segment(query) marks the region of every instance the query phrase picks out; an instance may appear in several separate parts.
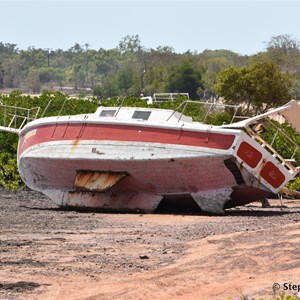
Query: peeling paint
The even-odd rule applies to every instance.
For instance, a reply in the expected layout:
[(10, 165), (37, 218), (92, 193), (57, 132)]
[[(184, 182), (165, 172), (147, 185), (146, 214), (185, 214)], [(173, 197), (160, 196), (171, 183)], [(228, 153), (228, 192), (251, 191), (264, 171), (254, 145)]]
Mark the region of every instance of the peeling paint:
[(79, 170), (81, 171), (77, 171), (77, 174), (75, 179), (74, 186), (75, 190), (80, 191), (94, 191), (103, 192), (109, 189), (115, 185), (123, 178), (127, 176), (128, 174), (124, 172), (99, 171), (91, 171)]

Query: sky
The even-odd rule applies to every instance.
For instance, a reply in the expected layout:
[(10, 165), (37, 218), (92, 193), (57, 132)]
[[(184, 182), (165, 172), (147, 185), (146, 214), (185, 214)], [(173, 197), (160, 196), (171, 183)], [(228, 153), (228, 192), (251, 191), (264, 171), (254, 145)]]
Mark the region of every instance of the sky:
[(120, 41), (127, 35), (138, 35), (142, 46), (148, 49), (163, 46), (172, 47), (176, 53), (183, 53), (187, 51), (200, 53), (207, 49), (212, 50), (225, 49), (244, 55), (252, 55), (265, 50), (272, 37), (287, 33), (295, 40), (300, 41), (300, 1), (248, 1), (244, 0), (234, 1), (209, 1), (197, 0), (191, 1), (167, 0), (163, 1), (155, 0), (150, 1), (142, 0), (138, 1), (114, 0), (107, 1), (97, 0), (92, 1), (68, 0), (63, 1), (55, 0), (16, 1), (12, 0), (8, 1), (0, 0), (1, 21), (0, 26), (0, 42), (16, 44), (18, 49), (26, 49), (30, 47), (56, 50), (61, 49), (65, 50), (69, 49), (77, 43), (83, 46), (88, 43), (90, 49), (111, 49), (117, 47)]

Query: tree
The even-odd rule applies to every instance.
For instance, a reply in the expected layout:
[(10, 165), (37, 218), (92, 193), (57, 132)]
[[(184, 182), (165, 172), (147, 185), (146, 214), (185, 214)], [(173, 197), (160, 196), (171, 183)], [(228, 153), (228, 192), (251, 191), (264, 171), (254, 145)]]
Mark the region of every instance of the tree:
[(19, 86), (21, 79), (21, 74), (22, 66), (18, 58), (16, 57), (10, 57), (3, 62), (2, 66), (3, 82), (2, 80), (3, 86), (4, 87), (11, 88), (15, 88)]
[(214, 87), (217, 82), (217, 77), (219, 73), (225, 66), (228, 67), (226, 60), (223, 58), (212, 58), (207, 60), (206, 60), (203, 66), (204, 70), (202, 79), (203, 78), (204, 87), (202, 98), (207, 99), (213, 98), (217, 98), (216, 91), (215, 93)]
[(300, 99), (300, 80), (296, 79), (294, 79), (293, 82), (291, 90), (292, 98), (295, 99)]
[(152, 48), (152, 51), (156, 51), (162, 53), (174, 53), (174, 49), (173, 47), (165, 46), (159, 46), (155, 49), (157, 50), (153, 50)]
[(84, 48), (80, 45), (78, 43), (74, 43), (76, 44), (68, 50), (71, 52), (76, 53), (82, 53), (84, 50)]
[(131, 53), (139, 51), (142, 47), (141, 47), (139, 35), (128, 35), (124, 37), (123, 38), (119, 43), (118, 48), (121, 53), (125, 53), (127, 52)]
[(291, 35), (285, 34), (283, 35), (273, 36), (267, 45), (267, 49), (270, 51), (271, 50), (280, 50), (285, 54), (287, 54), (291, 52), (299, 52), (299, 43), (297, 40), (293, 39)]
[(285, 35), (274, 36), (267, 44), (267, 50), (265, 53), (261, 53), (258, 57), (263, 59), (264, 61), (268, 60), (272, 60), (280, 67), (282, 71), (295, 75), (300, 80), (300, 47), (299, 42), (290, 35), (285, 34)]
[(128, 95), (129, 93), (129, 89), (133, 86), (134, 82), (134, 73), (132, 69), (130, 68), (124, 68), (119, 71), (117, 77), (118, 86), (121, 92), (125, 93), (125, 95)]
[(37, 69), (32, 68), (29, 73), (27, 78), (26, 83), (27, 88), (28, 88), (35, 93), (39, 93), (41, 89), (41, 82), (39, 77), (39, 73)]
[(106, 77), (105, 77), (102, 84), (98, 84), (94, 85), (93, 90), (93, 95), (99, 99), (100, 100), (102, 100), (113, 97), (117, 97), (119, 94), (118, 82), (114, 76), (108, 76)]
[(245, 65), (247, 61), (247, 58), (228, 50), (206, 50), (199, 54), (196, 62), (201, 68), (202, 77), (204, 88), (201, 98), (208, 99), (217, 99), (218, 97), (214, 87), (216, 85), (219, 72), (223, 69), (231, 66), (240, 67)]
[(189, 93), (191, 99), (196, 99), (197, 97), (197, 92), (199, 88), (202, 89), (203, 85), (201, 79), (201, 73), (192, 66), (189, 62), (185, 61), (175, 68), (173, 72), (170, 74), (168, 82), (168, 88), (170, 92), (182, 92)]
[(273, 62), (269, 61), (269, 62), (256, 63), (247, 67), (238, 68), (232, 67), (222, 70), (219, 74), (216, 88), (220, 96), (224, 98), (226, 102), (238, 104), (246, 104), (247, 114), (252, 107), (257, 112), (262, 112), (273, 106), (280, 106), (291, 99), (291, 89), (293, 81), (291, 76), (280, 71), (279, 67)]

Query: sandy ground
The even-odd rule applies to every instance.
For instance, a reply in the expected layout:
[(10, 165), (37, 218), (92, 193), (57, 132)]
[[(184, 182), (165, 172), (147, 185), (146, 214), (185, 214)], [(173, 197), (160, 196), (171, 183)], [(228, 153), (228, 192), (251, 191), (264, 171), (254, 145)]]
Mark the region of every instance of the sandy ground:
[[(288, 295), (296, 295), (300, 284), (300, 200), (285, 200), (283, 208), (278, 200), (271, 200), (271, 208), (263, 208), (258, 204), (228, 210), (226, 216), (211, 216), (188, 212), (164, 213), (148, 215), (142, 214), (108, 214), (89, 212), (66, 211), (59, 209), (41, 195), (30, 191), (25, 191), (14, 194), (0, 190), (1, 213), (0, 218), (0, 299), (98, 299), (228, 299), (249, 295), (254, 298), (264, 297), (268, 299), (285, 291)], [(274, 283), (280, 284), (279, 290), (275, 292), (272, 287)]]

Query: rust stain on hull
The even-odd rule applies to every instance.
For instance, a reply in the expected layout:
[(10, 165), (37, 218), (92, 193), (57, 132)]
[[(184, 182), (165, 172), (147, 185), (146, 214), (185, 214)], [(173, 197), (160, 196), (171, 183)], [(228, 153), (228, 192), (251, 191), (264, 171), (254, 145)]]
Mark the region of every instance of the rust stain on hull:
[(75, 180), (74, 185), (75, 190), (80, 191), (87, 191), (102, 192), (106, 191), (118, 183), (122, 179), (128, 175), (128, 173), (124, 172), (101, 171), (78, 170), (76, 176)]
[(80, 142), (79, 140), (72, 140), (72, 145), (70, 151), (69, 156), (75, 152)]

